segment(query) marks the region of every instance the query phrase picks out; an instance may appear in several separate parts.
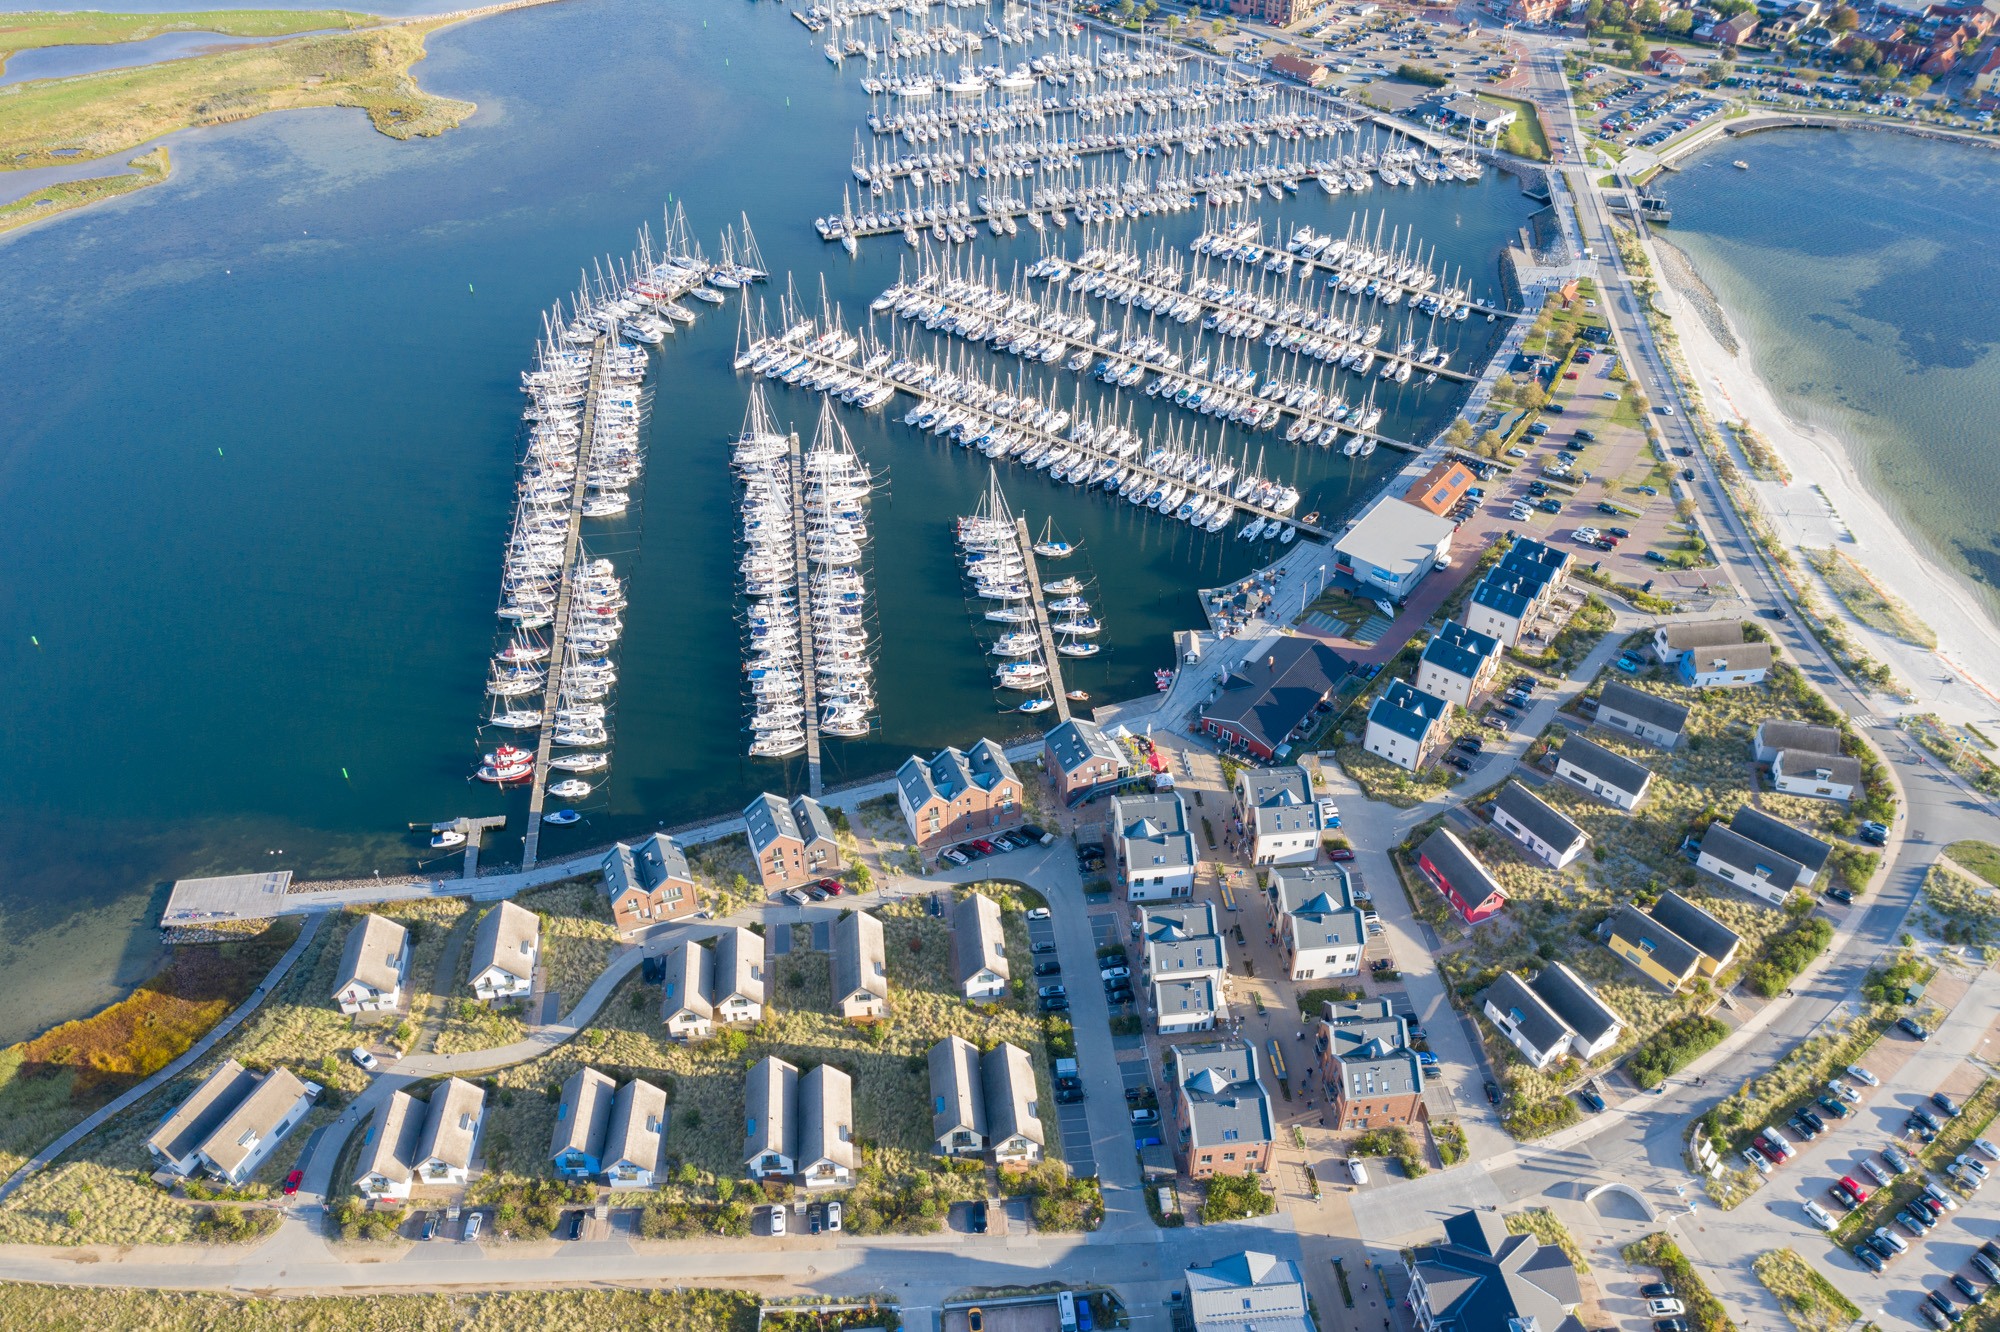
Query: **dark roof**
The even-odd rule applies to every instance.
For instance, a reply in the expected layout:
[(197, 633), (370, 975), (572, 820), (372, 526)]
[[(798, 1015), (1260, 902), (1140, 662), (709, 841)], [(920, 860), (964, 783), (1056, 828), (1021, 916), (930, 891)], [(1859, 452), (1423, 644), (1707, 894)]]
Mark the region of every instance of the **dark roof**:
[(1833, 847), (1827, 842), (1753, 807), (1744, 806), (1730, 819), (1730, 827), (1735, 832), (1797, 862), (1816, 875), (1826, 867)]
[(1600, 715), (1605, 708), (1633, 718), (1665, 731), (1677, 734), (1684, 728), (1689, 709), (1657, 695), (1614, 680), (1605, 684), (1599, 699)]
[(1685, 978), (1695, 969), (1703, 951), (1680, 936), (1660, 921), (1628, 904), (1620, 907), (1611, 920), (1611, 934), (1644, 951), (1658, 965), (1678, 978)]
[(1664, 642), (1669, 653), (1678, 654), (1693, 648), (1741, 644), (1744, 640), (1744, 624), (1737, 620), (1711, 620), (1662, 626), (1656, 636)]
[(1514, 618), (1521, 618), (1526, 615), (1538, 586), (1496, 570), (1487, 573), (1474, 590), (1472, 600), (1475, 604), (1492, 609)]
[[(1498, 882), (1459, 840), (1447, 830), (1439, 827), (1418, 848), (1419, 856), (1430, 861), (1465, 901), (1469, 907), (1477, 907), (1491, 892), (1500, 891)], [(1466, 891), (1468, 885), (1483, 886), (1484, 890), (1475, 895)]]
[(1581, 1332), (1582, 1324), (1567, 1311), (1582, 1302), (1576, 1271), (1557, 1247), (1543, 1245), (1531, 1235), (1509, 1235), (1501, 1217), (1494, 1212), (1468, 1211), (1446, 1219), (1444, 1243), (1415, 1248), (1410, 1260), (1424, 1281), (1437, 1332), (1502, 1332), (1531, 1320), (1538, 1332)]
[(1228, 726), (1274, 751), (1324, 698), (1328, 697), (1354, 669), (1351, 663), (1323, 644), (1309, 638), (1285, 637), (1259, 653), (1230, 674), (1224, 682), (1220, 695), (1206, 708), (1205, 717)]
[(1810, 778), (1823, 773), (1825, 781), (1850, 787), (1860, 784), (1862, 769), (1858, 759), (1842, 755), (1795, 751), (1782, 749), (1775, 757), (1773, 767), (1789, 779)]
[(1516, 538), (1499, 563), (1500, 568), (1529, 574), (1545, 582), (1552, 581), (1564, 571), (1571, 559), (1569, 553), (1530, 538)]
[(1781, 890), (1789, 890), (1808, 877), (1803, 866), (1786, 856), (1745, 837), (1718, 821), (1710, 825), (1700, 844), (1701, 852), (1746, 873), (1759, 875)]
[(1092, 760), (1110, 760), (1122, 769), (1125, 759), (1119, 747), (1092, 721), (1082, 718), (1072, 718), (1049, 731), (1045, 737), (1045, 743), (1061, 770), (1068, 772)]
[(1513, 972), (1503, 972), (1481, 996), (1482, 1009), (1488, 1004), (1509, 1018), (1520, 1033), (1536, 1050), (1546, 1052), (1567, 1039), (1569, 1030), (1559, 1015), (1524, 981)]
[(1369, 711), (1369, 723), (1377, 724), (1413, 740), (1422, 741), (1428, 736), (1431, 728), (1442, 716), (1446, 706), (1445, 701), (1418, 690), (1404, 680), (1395, 680), (1375, 701)]
[(1647, 768), (1579, 735), (1573, 735), (1566, 739), (1558, 755), (1559, 763), (1566, 763), (1629, 794), (1640, 791), (1651, 774)]
[(1447, 622), (1427, 644), (1422, 655), (1422, 661), (1436, 665), (1460, 677), (1471, 679), (1477, 672), (1482, 662), (1500, 650), (1497, 640), (1454, 622)]
[(1246, 1144), (1268, 1142), (1274, 1137), (1274, 1121), (1268, 1095), (1259, 1081), (1256, 1050), (1246, 1042), (1231, 1042), (1176, 1047), (1170, 1056), (1187, 1104), (1190, 1146), (1196, 1149), (1234, 1142)]
[(1740, 937), (1715, 917), (1678, 893), (1669, 890), (1650, 908), (1649, 915), (1718, 963), (1725, 962), (1740, 943)]
[(1834, 755), (1842, 752), (1842, 735), (1836, 728), (1772, 718), (1761, 720), (1756, 729), (1757, 743), (1770, 749)]
[(1726, 644), (1692, 648), (1682, 659), (1695, 676), (1721, 671), (1738, 671), (1769, 668), (1774, 658), (1772, 645), (1767, 642), (1746, 642), (1732, 645)]
[(1566, 850), (1585, 837), (1583, 831), (1571, 820), (1518, 782), (1509, 782), (1495, 802), (1496, 811), (1503, 811), (1543, 842), (1560, 850)]
[(796, 796), (788, 803), (780, 797), (765, 793), (755, 798), (743, 811), (748, 839), (753, 850), (760, 852), (781, 837), (792, 838), (806, 844), (822, 839), (830, 842), (834, 840), (832, 825), (818, 802), (807, 796)]
[(1622, 1020), (1594, 991), (1563, 963), (1555, 961), (1543, 969), (1529, 985), (1570, 1029), (1592, 1044), (1613, 1028), (1622, 1025)]

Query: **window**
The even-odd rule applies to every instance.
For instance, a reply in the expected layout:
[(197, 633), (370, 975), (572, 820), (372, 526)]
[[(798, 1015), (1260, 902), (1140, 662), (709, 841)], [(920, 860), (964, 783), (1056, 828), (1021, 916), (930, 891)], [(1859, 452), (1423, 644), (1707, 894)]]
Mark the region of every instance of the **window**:
[(1236, 1158), (1236, 1152), (1229, 1152), (1224, 1154), (1224, 1161), (1234, 1161)]

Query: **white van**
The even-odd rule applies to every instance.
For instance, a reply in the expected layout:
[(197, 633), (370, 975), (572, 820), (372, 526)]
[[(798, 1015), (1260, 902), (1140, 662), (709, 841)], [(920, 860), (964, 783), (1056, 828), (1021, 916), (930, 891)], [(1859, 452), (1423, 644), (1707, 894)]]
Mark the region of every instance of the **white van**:
[(1368, 1184), (1368, 1176), (1364, 1165), (1360, 1159), (1355, 1157), (1348, 1157), (1345, 1163), (1353, 1183), (1358, 1186), (1364, 1186)]

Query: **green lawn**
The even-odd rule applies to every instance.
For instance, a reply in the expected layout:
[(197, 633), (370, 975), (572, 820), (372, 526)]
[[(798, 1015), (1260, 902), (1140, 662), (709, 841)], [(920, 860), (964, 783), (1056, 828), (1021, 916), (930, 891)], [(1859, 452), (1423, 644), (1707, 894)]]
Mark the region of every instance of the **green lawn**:
[(1548, 161), (1551, 155), (1549, 144), (1533, 105), (1526, 101), (1481, 92), (1477, 99), (1493, 106), (1514, 109), (1517, 119), (1501, 134), (1500, 147), (1519, 156), (1535, 161)]
[(1991, 843), (1975, 840), (1963, 840), (1948, 845), (1945, 849), (1945, 854), (1962, 867), (1976, 874), (1990, 884), (2000, 887), (2000, 848)]
[(384, 21), (370, 14), (341, 10), (233, 10), (146, 14), (106, 13), (92, 10), (69, 12), (25, 12), (8, 15), (0, 25), (0, 69), (4, 69), (4, 57), (16, 51), (68, 45), (103, 45), (136, 42), (172, 32), (204, 32), (241, 37), (282, 36), (311, 31), (373, 25)]

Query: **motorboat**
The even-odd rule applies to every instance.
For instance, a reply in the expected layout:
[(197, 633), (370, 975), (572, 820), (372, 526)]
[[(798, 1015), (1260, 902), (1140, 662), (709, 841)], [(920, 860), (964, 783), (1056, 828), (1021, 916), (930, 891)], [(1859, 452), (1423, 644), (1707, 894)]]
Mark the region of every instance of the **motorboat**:
[(607, 755), (600, 753), (577, 753), (556, 756), (550, 760), (550, 767), (559, 770), (573, 772), (584, 772), (599, 771), (608, 767), (609, 759)]
[(564, 809), (543, 815), (543, 823), (564, 826), (579, 822), (582, 817), (580, 813), (574, 809)]
[(590, 794), (593, 788), (589, 783), (579, 779), (571, 778), (552, 784), (548, 789), (549, 794), (558, 798), (570, 800), (580, 799)]
[(467, 836), (464, 832), (453, 829), (438, 831), (430, 840), (430, 846), (434, 849), (449, 849), (464, 845), (468, 841)]
[(1038, 697), (1026, 701), (1020, 705), (1018, 710), (1023, 713), (1036, 714), (1046, 711), (1053, 707), (1053, 701), (1046, 697)]

